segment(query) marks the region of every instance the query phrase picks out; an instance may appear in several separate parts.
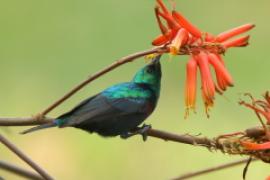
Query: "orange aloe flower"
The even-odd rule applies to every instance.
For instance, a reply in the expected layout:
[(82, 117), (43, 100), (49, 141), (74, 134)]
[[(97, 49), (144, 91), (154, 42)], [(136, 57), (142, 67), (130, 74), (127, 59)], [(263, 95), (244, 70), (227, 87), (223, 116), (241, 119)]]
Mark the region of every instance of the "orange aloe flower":
[(240, 102), (240, 105), (243, 105), (255, 111), (255, 112), (264, 116), (267, 122), (266, 122), (269, 126), (270, 124), (270, 95), (268, 91), (263, 95), (264, 99), (265, 100), (255, 100), (250, 94), (246, 94), (251, 97), (253, 102), (250, 104), (243, 101)]
[[(252, 24), (246, 24), (224, 32), (215, 36), (207, 32), (203, 32), (186, 19), (183, 15), (175, 10), (175, 4), (172, 11), (168, 10), (162, 0), (156, 0), (157, 3), (155, 9), (156, 19), (162, 34), (160, 35), (152, 41), (152, 46), (163, 46), (167, 48), (169, 53), (173, 55), (180, 55), (187, 54), (191, 56), (187, 64), (185, 95), (186, 113), (186, 117), (189, 113), (189, 110), (195, 110), (196, 99), (197, 69), (199, 69), (201, 77), (202, 95), (206, 110), (207, 116), (209, 108), (214, 105), (215, 92), (222, 94), (228, 87), (233, 86), (233, 80), (226, 67), (221, 55), (223, 55), (230, 47), (242, 47), (247, 46), (250, 36), (244, 36), (239, 38), (231, 39), (250, 30), (255, 26)], [(216, 83), (212, 77), (210, 70), (211, 65), (215, 71)]]
[(265, 150), (270, 149), (270, 142), (268, 142), (260, 144), (250, 142), (244, 141), (241, 142), (241, 143), (246, 149), (254, 151), (263, 150)]
[[(270, 125), (270, 97), (269, 92), (266, 92), (264, 96), (264, 100), (255, 100), (250, 94), (246, 94), (252, 99), (252, 103), (250, 104), (243, 101), (240, 102), (240, 105), (243, 105), (255, 111), (255, 112), (263, 126), (265, 131), (265, 141), (261, 142), (263, 143), (258, 143), (243, 141), (240, 143), (248, 150), (257, 151), (262, 150), (266, 150), (270, 149), (270, 132), (268, 127), (266, 126), (269, 125)], [(263, 122), (260, 116), (261, 114), (266, 120), (266, 124)]]
[[(197, 74), (197, 63), (194, 57), (190, 57), (192, 58), (188, 61), (186, 68), (186, 79), (185, 98), (185, 102), (187, 106), (188, 109), (192, 109), (195, 111), (196, 94), (196, 90)], [(187, 110), (186, 113), (185, 117), (187, 117), (189, 112)]]

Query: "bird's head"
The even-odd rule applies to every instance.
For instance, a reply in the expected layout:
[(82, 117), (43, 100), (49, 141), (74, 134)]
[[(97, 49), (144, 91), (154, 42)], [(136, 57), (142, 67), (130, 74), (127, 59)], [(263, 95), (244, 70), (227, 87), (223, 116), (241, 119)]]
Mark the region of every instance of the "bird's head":
[(133, 79), (133, 82), (138, 83), (147, 84), (155, 86), (160, 86), (160, 80), (162, 75), (161, 70), (160, 59), (161, 55), (160, 55), (153, 58), (150, 63), (143, 68), (138, 71)]

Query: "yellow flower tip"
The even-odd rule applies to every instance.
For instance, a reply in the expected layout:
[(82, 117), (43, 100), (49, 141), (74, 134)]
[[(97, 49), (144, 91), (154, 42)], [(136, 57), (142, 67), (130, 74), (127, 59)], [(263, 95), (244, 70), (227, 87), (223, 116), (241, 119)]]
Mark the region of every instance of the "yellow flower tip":
[(210, 118), (210, 112), (211, 108), (215, 105), (213, 103), (207, 104), (206, 102), (205, 107), (205, 112), (207, 116), (207, 118)]
[(184, 119), (187, 119), (190, 114), (190, 111), (193, 111), (194, 114), (196, 114), (196, 109), (194, 105), (189, 105), (191, 106), (187, 106), (185, 109), (185, 112)]
[(171, 55), (175, 56), (179, 54), (178, 53), (180, 49), (178, 47), (174, 46), (170, 46), (169, 49), (170, 55)]

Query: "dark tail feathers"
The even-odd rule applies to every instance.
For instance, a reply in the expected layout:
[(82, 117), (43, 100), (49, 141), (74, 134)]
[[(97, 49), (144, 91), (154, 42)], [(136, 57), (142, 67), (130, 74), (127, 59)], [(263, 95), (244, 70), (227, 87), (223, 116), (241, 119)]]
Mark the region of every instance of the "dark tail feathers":
[(58, 126), (57, 125), (53, 120), (53, 122), (42, 125), (36, 126), (32, 128), (26, 130), (20, 133), (21, 134), (27, 134), (35, 131), (44, 129), (54, 127)]

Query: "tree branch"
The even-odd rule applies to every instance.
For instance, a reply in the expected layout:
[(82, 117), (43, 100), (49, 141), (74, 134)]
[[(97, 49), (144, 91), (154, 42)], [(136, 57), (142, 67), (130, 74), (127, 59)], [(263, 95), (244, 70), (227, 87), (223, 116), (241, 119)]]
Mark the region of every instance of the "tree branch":
[[(179, 135), (163, 131), (154, 129), (151, 129), (146, 132), (148, 136), (160, 139), (167, 141), (171, 141), (181, 143), (193, 145), (203, 146), (209, 148), (213, 147), (215, 143), (212, 139), (205, 138), (189, 135), (187, 134)], [(0, 118), (0, 126), (23, 126), (40, 125), (48, 123), (54, 119), (55, 118), (49, 118), (47, 117), (40, 119), (37, 117), (27, 117), (23, 118)]]
[(33, 117), (19, 118), (15, 118), (1, 117), (0, 120), (0, 126), (30, 126), (44, 124), (49, 122), (53, 120), (52, 118), (45, 118), (47, 117), (41, 118)]
[(0, 142), (3, 144), (10, 150), (14, 153), (25, 162), (30, 166), (37, 172), (46, 180), (53, 180), (53, 178), (44, 170), (40, 167), (34, 162), (26, 155), (19, 149), (7, 139), (2, 135), (0, 133)]
[[(162, 140), (175, 142), (192, 145), (196, 146), (205, 147), (209, 150), (218, 150), (226, 154), (235, 155), (245, 155), (254, 157), (268, 163), (270, 162), (269, 155), (268, 151), (249, 151), (242, 147), (241, 142), (244, 138), (246, 140), (253, 139), (251, 140), (258, 139), (262, 139), (265, 135), (265, 130), (261, 127), (253, 127), (245, 130), (245, 131), (223, 136), (219, 136), (215, 138), (210, 138), (188, 135), (190, 134), (180, 134), (180, 135), (172, 133), (154, 129), (149, 129), (146, 134), (150, 137), (157, 138)], [(47, 123), (53, 120), (54, 118), (43, 117), (45, 118), (39, 120), (39, 117), (30, 117), (26, 118), (0, 118), (0, 126), (4, 125), (5, 126), (10, 126), (39, 125)], [(239, 164), (243, 164), (246, 160), (240, 161), (227, 164), (208, 169), (197, 172), (191, 173), (182, 177), (198, 176), (198, 175), (207, 173), (216, 170), (222, 169)], [(0, 141), (3, 141), (0, 136)], [(241, 134), (241, 136), (237, 135)]]
[[(222, 170), (228, 168), (240, 165), (245, 164), (250, 160), (248, 159), (242, 159), (244, 160), (239, 160), (232, 162), (216, 166), (204, 169), (198, 171), (192, 172), (185, 174), (173, 179), (174, 180), (182, 180), (191, 178), (206, 174), (216, 171)], [(256, 159), (255, 159), (251, 161), (256, 161)]]
[(193, 145), (197, 145), (206, 147), (211, 148), (213, 145), (213, 141), (207, 138), (204, 138), (190, 135), (186, 134), (180, 135), (175, 134), (163, 131), (154, 129), (151, 129), (147, 131), (147, 135), (151, 137), (156, 137), (154, 138), (162, 139), (166, 141), (171, 141), (186, 144)]
[(138, 58), (151, 54), (156, 53), (163, 53), (167, 51), (167, 49), (163, 47), (158, 47), (156, 48), (139, 52), (129, 55), (120, 59), (116, 61), (112, 64), (96, 73), (85, 80), (76, 86), (66, 94), (58, 100), (52, 104), (39, 114), (41, 118), (46, 115), (54, 109), (81, 89), (91, 82), (105, 74), (126, 63), (131, 62)]
[[(260, 159), (266, 162), (270, 162), (269, 154), (267, 151), (259, 152), (250, 151), (245, 149), (241, 144), (242, 140), (254, 140), (264, 138), (265, 132), (262, 127), (253, 127), (241, 132), (235, 134), (241, 134), (241, 136), (236, 135), (235, 136), (233, 132), (232, 135), (219, 136), (214, 138), (210, 138), (195, 136), (190, 135), (186, 134), (179, 135), (159, 130), (153, 129), (148, 130), (147, 133), (148, 136), (160, 139), (167, 141), (171, 141), (181, 143), (204, 147), (208, 148), (210, 150), (219, 150), (225, 154), (238, 155), (246, 155), (255, 157)], [(28, 118), (0, 118), (0, 126), (10, 126), (39, 125), (47, 123), (53, 120), (53, 118), (44, 117), (43, 119), (38, 117), (30, 117)]]
[(9, 163), (8, 162), (0, 161), (0, 169), (2, 169), (8, 171), (25, 178), (32, 180), (44, 180), (41, 176), (31, 171), (26, 170), (22, 168)]

